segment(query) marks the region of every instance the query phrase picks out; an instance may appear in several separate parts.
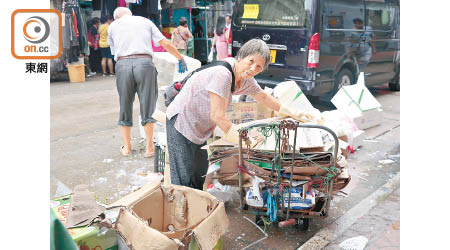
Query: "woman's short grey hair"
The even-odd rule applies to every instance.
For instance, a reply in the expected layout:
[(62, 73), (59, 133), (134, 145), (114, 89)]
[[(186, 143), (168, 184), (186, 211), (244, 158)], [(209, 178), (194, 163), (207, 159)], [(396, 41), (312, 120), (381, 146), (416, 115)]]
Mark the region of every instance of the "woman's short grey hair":
[(270, 50), (266, 43), (260, 39), (252, 39), (248, 41), (238, 50), (236, 57), (236, 60), (239, 61), (244, 58), (251, 55), (257, 54), (262, 57), (265, 61), (264, 69), (266, 69), (270, 61)]
[(125, 15), (132, 15), (132, 13), (130, 9), (125, 7), (117, 7), (114, 11), (113, 13), (114, 19), (118, 19)]

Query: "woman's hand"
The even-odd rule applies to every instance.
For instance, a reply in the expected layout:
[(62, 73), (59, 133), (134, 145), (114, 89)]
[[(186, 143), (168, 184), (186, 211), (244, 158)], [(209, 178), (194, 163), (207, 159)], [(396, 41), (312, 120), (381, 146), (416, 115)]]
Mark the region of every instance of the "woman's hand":
[(270, 95), (263, 91), (253, 95), (252, 96), (256, 101), (263, 104), (267, 107), (275, 111), (279, 111), (281, 106), (279, 101)]

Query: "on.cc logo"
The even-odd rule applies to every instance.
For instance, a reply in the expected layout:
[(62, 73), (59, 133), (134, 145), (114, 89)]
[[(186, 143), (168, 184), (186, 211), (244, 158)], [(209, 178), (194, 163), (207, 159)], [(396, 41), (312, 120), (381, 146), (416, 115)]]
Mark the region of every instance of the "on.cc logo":
[(33, 16), (33, 17), (28, 18), (24, 25), (23, 26), (23, 31), (25, 39), (29, 42), (35, 44), (41, 43), (45, 41), (48, 37), (50, 33), (50, 27), (47, 21), (41, 17), (37, 16)]

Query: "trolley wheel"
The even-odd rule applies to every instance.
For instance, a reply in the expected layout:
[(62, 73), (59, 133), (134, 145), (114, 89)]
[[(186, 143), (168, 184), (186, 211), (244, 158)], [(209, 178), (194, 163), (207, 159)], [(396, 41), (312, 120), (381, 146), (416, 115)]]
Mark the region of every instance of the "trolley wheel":
[(309, 226), (309, 224), (310, 218), (299, 218), (301, 219), (297, 219), (297, 223), (295, 224), (295, 228), (299, 229), (301, 231), (307, 231), (307, 230)]
[(264, 223), (262, 219), (261, 220), (261, 215), (255, 215), (255, 223), (260, 226), (264, 226)]

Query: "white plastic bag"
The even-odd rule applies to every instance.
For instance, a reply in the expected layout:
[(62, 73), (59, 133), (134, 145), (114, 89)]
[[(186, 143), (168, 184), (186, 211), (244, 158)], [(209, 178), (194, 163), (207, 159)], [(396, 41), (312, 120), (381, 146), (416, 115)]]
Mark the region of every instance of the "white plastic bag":
[(212, 62), (213, 60), (213, 53), (214, 55), (212, 48), (208, 56), (208, 62)]
[(213, 195), (217, 198), (225, 203), (232, 201), (232, 197), (233, 191), (232, 191), (230, 186), (228, 185), (223, 185), (216, 179), (214, 179), (212, 184), (207, 190), (207, 192)]

